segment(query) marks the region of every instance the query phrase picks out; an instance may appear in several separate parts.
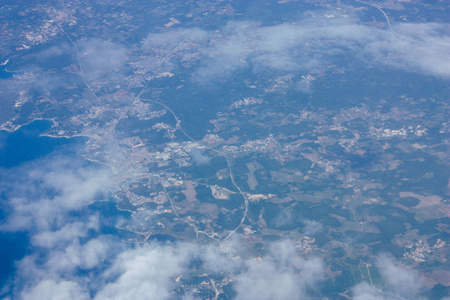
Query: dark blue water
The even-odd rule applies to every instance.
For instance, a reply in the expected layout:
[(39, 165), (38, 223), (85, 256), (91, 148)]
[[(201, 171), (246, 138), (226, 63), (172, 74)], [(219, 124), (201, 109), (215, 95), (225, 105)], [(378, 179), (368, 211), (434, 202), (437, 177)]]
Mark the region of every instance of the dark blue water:
[(29, 241), (28, 237), (26, 233), (6, 233), (0, 232), (0, 287), (4, 286), (14, 268), (14, 262), (22, 258), (27, 254)]
[(0, 79), (5, 79), (13, 77), (13, 73), (12, 72), (8, 72), (6, 69), (7, 66), (6, 65), (2, 65), (1, 67), (0, 65)]
[(117, 198), (112, 197), (107, 201), (100, 201), (92, 203), (89, 207), (89, 209), (101, 212), (101, 216), (102, 234), (109, 234), (122, 237), (122, 235), (128, 233), (116, 228), (118, 218), (127, 219), (131, 219), (131, 212), (125, 211), (121, 211), (117, 209)]
[(59, 151), (67, 155), (73, 156), (75, 151), (86, 141), (86, 138), (69, 138), (71, 139), (62, 138), (40, 137), (39, 135), (51, 127), (52, 123), (51, 121), (43, 120), (37, 120), (25, 126), (14, 132), (10, 133), (6, 131), (0, 131), (0, 168), (9, 168), (14, 167), (26, 162), (41, 158), (54, 152)]

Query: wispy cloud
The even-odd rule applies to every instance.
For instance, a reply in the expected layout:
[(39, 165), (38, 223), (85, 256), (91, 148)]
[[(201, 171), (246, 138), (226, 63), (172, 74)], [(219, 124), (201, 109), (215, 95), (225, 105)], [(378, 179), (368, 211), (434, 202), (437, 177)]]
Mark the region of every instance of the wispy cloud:
[(89, 219), (84, 222), (75, 222), (64, 225), (62, 228), (54, 230), (48, 230), (40, 232), (33, 236), (31, 240), (32, 244), (41, 247), (50, 249), (56, 246), (56, 245), (71, 241), (88, 236), (89, 231), (92, 230), (98, 231), (99, 227), (99, 221), (98, 216), (94, 215), (89, 217)]
[(50, 279), (47, 279), (42, 281), (28, 291), (25, 291), (20, 295), (21, 299), (27, 300), (42, 299), (62, 299), (85, 300), (90, 299), (89, 294), (79, 285), (75, 282), (71, 281), (63, 280), (58, 281)]
[(124, 46), (114, 42), (98, 39), (88, 39), (90, 40), (83, 41), (79, 43), (80, 55), (81, 64), (83, 68), (84, 74), (88, 81), (92, 81), (107, 78), (111, 80), (117, 77), (123, 78), (123, 69), (126, 64), (128, 59), (127, 50)]
[(24, 230), (43, 231), (64, 225), (67, 221), (66, 217), (68, 212), (81, 209), (85, 205), (89, 204), (94, 199), (100, 195), (106, 195), (109, 191), (109, 171), (105, 169), (100, 170), (82, 167), (76, 161), (63, 158), (54, 158), (46, 161), (40, 161), (17, 169), (15, 175), (9, 175), (7, 181), (2, 182), (2, 188), (9, 200), (9, 214), (6, 220), (1, 224), (0, 229), (10, 231)]
[(378, 257), (376, 261), (376, 266), (378, 269), (385, 285), (385, 287), (380, 287), (372, 286), (365, 282), (358, 284), (352, 289), (355, 300), (372, 299), (427, 299), (422, 293), (425, 286), (423, 278), (414, 270), (402, 267), (397, 264), (393, 257), (383, 254)]
[[(71, 159), (52, 157), (16, 169), (15, 175), (2, 183), (2, 190), (10, 207), (10, 216), (3, 220), (1, 231), (25, 231), (29, 234), (31, 252), (17, 262), (12, 285), (3, 288), (2, 296), (9, 294), (19, 299), (56, 299), (60, 298), (81, 299), (126, 299), (136, 297), (146, 299), (150, 294), (153, 299), (166, 299), (171, 297), (179, 286), (175, 278), (181, 275), (196, 275), (200, 271), (206, 274), (232, 274), (233, 282), (231, 286), (236, 294), (236, 299), (305, 299), (320, 293), (317, 285), (326, 278), (324, 261), (314, 257), (303, 258), (290, 240), (266, 244), (266, 248), (260, 259), (255, 259), (252, 249), (237, 236), (227, 242), (206, 244), (181, 242), (164, 244), (153, 242), (142, 245), (125, 245), (117, 237), (101, 234), (102, 218), (98, 213), (85, 208), (87, 203), (108, 193), (109, 172), (103, 169), (88, 167)], [(399, 266), (391, 256), (380, 255), (375, 262), (385, 286), (373, 286), (366, 283), (359, 283), (351, 290), (355, 299), (423, 299), (423, 293), (426, 289), (423, 279), (416, 271)], [(305, 231), (312, 234), (323, 229), (320, 223), (305, 220)], [(232, 260), (225, 254), (232, 250), (243, 256), (238, 259)], [(186, 291), (186, 296), (195, 295)]]
[(145, 299), (152, 295), (153, 299), (167, 299), (174, 284), (173, 276), (180, 273), (183, 269), (182, 263), (186, 261), (186, 255), (189, 251), (177, 251), (176, 248), (168, 245), (163, 246), (156, 244), (127, 251), (119, 255), (112, 267), (106, 273), (106, 277), (113, 279), (100, 289), (95, 298), (98, 299), (127, 299), (134, 298)]
[(314, 288), (318, 282), (323, 279), (324, 273), (324, 264), (319, 258), (305, 259), (297, 254), (292, 244), (287, 241), (273, 244), (268, 254), (264, 256), (260, 262), (248, 260), (245, 263), (249, 270), (242, 273), (236, 277), (236, 282), (235, 287), (237, 294), (237, 299), (303, 299), (308, 298), (308, 291)]
[(73, 281), (80, 270), (91, 270), (98, 267), (100, 263), (108, 260), (115, 251), (111, 249), (118, 241), (99, 233), (100, 223), (98, 214), (85, 208), (93, 200), (103, 199), (109, 195), (109, 170), (86, 165), (78, 160), (52, 155), (52, 156), (9, 170), (0, 187), (7, 202), (8, 215), (2, 222), (0, 230), (10, 232), (25, 231), (29, 236), (31, 253), (17, 262), (14, 277), (17, 281), (15, 285), (3, 290), (12, 289), (14, 295), (24, 299), (53, 299), (58, 297), (74, 299), (86, 299), (87, 277)]
[(304, 233), (307, 235), (313, 235), (323, 230), (323, 227), (321, 223), (313, 220), (304, 220), (303, 222), (305, 226), (304, 229)]
[(159, 50), (170, 51), (174, 49), (181, 50), (185, 49), (193, 44), (202, 43), (207, 41), (211, 35), (211, 33), (207, 31), (201, 29), (195, 28), (180, 28), (178, 29), (170, 30), (166, 32), (160, 33), (152, 33), (148, 34), (147, 38), (143, 42), (143, 46), (144, 50)]
[(236, 71), (249, 70), (259, 74), (270, 71), (272, 75), (278, 73), (300, 73), (312, 72), (351, 57), (373, 66), (399, 68), (447, 78), (450, 76), (450, 37), (448, 33), (448, 25), (431, 23), (415, 24), (402, 24), (394, 27), (396, 33), (360, 24), (349, 18), (324, 19), (320, 18), (309, 18), (294, 24), (285, 24), (270, 26), (262, 26), (253, 22), (231, 22), (221, 30), (220, 38), (212, 39), (209, 46), (204, 48), (202, 53), (205, 57), (199, 68), (194, 72), (193, 77), (198, 82), (227, 79)]
[[(89, 209), (80, 214), (81, 207), (96, 197), (97, 193), (103, 193), (109, 177), (108, 172), (78, 165), (74, 161), (59, 159), (42, 161), (38, 164), (29, 164), (25, 169), (17, 170), (27, 188), (23, 189), (21, 184), (11, 177), (8, 187), (16, 186), (17, 191), (10, 191), (11, 217), (6, 219), (2, 227), (2, 231), (28, 231), (33, 251), (18, 262), (14, 276), (16, 283), (6, 288), (3, 292), (10, 290), (12, 296), (22, 299), (124, 299), (132, 298), (150, 299), (167, 299), (174, 295), (174, 289), (179, 286), (175, 279), (180, 274), (196, 275), (200, 267), (204, 273), (215, 274), (234, 272), (235, 277), (233, 286), (239, 299), (269, 299), (283, 297), (299, 299), (308, 294), (323, 277), (324, 263), (319, 259), (306, 259), (297, 253), (295, 248), (289, 241), (273, 244), (261, 261), (256, 261), (251, 257), (234, 260), (229, 259), (220, 249), (225, 247), (245, 254), (249, 250), (243, 241), (237, 238), (227, 241), (220, 246), (216, 244), (198, 244), (181, 242), (163, 244), (154, 242), (143, 245), (125, 245), (115, 237), (103, 235), (101, 231), (101, 217)], [(18, 195), (29, 200), (16, 201)], [(201, 264), (194, 266), (193, 261)]]

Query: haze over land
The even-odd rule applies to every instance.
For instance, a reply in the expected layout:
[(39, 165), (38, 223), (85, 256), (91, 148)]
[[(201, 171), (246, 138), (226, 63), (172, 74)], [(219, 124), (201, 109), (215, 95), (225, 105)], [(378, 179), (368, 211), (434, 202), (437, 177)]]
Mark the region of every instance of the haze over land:
[(446, 299), (449, 295), (449, 114), (450, 44), (449, 5), (444, 1), (245, 1), (76, 1), (6, 1), (0, 5), (0, 155), (1, 235), (0, 296), (6, 299)]

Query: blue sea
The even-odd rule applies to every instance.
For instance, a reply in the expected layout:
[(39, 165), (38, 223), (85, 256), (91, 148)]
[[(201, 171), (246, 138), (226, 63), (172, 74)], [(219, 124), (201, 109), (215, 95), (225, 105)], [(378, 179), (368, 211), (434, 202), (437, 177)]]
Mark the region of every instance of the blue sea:
[(13, 73), (7, 71), (6, 67), (8, 66), (3, 65), (1, 66), (0, 67), (0, 77), (1, 79), (5, 79), (9, 78), (13, 76)]
[(46, 156), (53, 152), (58, 151), (66, 155), (74, 155), (79, 146), (86, 141), (86, 138), (79, 138), (81, 137), (67, 139), (65, 138), (53, 138), (39, 135), (51, 127), (52, 122), (47, 120), (37, 120), (25, 126), (14, 132), (0, 131), (0, 168), (9, 168), (16, 167), (26, 162), (32, 161)]

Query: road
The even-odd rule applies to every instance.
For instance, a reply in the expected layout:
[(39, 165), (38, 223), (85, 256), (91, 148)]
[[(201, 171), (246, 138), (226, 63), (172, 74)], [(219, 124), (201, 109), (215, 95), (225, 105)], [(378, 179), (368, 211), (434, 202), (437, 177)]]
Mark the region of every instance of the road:
[[(235, 177), (232, 170), (232, 165), (230, 159), (222, 152), (216, 149), (210, 147), (206, 145), (202, 145), (207, 149), (216, 153), (220, 156), (224, 157), (226, 161), (228, 166), (229, 174), (232, 184), (243, 198), (244, 200), (244, 210), (243, 215), (239, 224), (236, 228), (229, 232), (227, 236), (223, 240), (227, 240), (241, 227), (245, 220), (247, 216), (249, 203), (248, 198), (244, 192), (237, 184), (235, 180)], [(194, 139), (185, 131), (181, 125), (181, 121), (172, 109), (165, 104), (160, 102), (149, 99), (141, 98), (141, 100), (154, 103), (162, 106), (168, 110), (173, 116), (176, 121), (176, 128), (180, 130), (183, 134), (187, 138), (194, 143), (200, 145), (201, 143)]]

